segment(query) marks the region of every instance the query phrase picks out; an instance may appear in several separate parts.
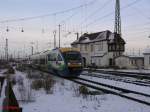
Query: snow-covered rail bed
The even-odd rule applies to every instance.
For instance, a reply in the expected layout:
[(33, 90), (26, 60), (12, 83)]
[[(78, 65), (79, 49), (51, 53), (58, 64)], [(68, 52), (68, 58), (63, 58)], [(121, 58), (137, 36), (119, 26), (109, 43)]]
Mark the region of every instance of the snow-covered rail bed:
[(137, 79), (138, 78), (125, 77), (110, 75), (98, 73), (83, 73), (80, 75), (83, 75), (91, 77), (92, 76), (93, 77), (106, 79), (118, 81), (128, 83), (134, 84), (142, 86), (146, 86), (150, 87), (150, 81)]
[(130, 77), (139, 79), (143, 79), (148, 80), (146, 79), (150, 80), (150, 73), (146, 73), (134, 72), (125, 71), (127, 72), (119, 71), (115, 70), (117, 71), (114, 70), (108, 70), (94, 69), (85, 69), (84, 68), (85, 72), (90, 72), (88, 71), (96, 73), (101, 73), (109, 75), (119, 76), (126, 77)]
[[(82, 76), (74, 80), (72, 81), (74, 81), (81, 84), (84, 84), (89, 87), (91, 86), (91, 87), (96, 89), (103, 90), (105, 92), (106, 92), (116, 95), (132, 100), (145, 104), (150, 105), (150, 88), (146, 87), (145, 88), (141, 88), (141, 86), (137, 86), (129, 85), (122, 84), (118, 85), (117, 82), (113, 82), (112, 80), (102, 81), (107, 79), (105, 79), (99, 80), (95, 78), (91, 77), (91, 78), (84, 76)], [(121, 83), (123, 83), (122, 81)]]
[(122, 88), (134, 91), (141, 92), (139, 93), (149, 94), (150, 96), (150, 87), (142, 86), (129, 83), (122, 82), (118, 81), (112, 80), (101, 78), (87, 76), (81, 75), (80, 78), (82, 78), (94, 81), (109, 85), (116, 87)]
[[(150, 106), (144, 105), (140, 103), (130, 100), (111, 94), (104, 94), (104, 93), (97, 95), (87, 95), (87, 97), (85, 98), (81, 97), (83, 96), (78, 95), (78, 88), (82, 85), (78, 84), (77, 84), (71, 81), (65, 80), (62, 78), (57, 77), (53, 76), (48, 73), (49, 77), (54, 80), (55, 80), (55, 84), (53, 86), (53, 92), (50, 94), (46, 94), (43, 88), (37, 91), (33, 90), (32, 89), (32, 93), (34, 96), (34, 101), (32, 102), (20, 103), (23, 108), (23, 112), (36, 112), (34, 111), (42, 112), (68, 112), (149, 112), (150, 110)], [(23, 79), (24, 84), (27, 89), (28, 90), (30, 79), (29, 80), (26, 76), (28, 73), (24, 73), (16, 71), (16, 75), (14, 76), (18, 77), (19, 80), (21, 76), (24, 80)], [(42, 76), (44, 74), (48, 74), (43, 72), (35, 71), (31, 70), (31, 72), (29, 72), (30, 75), (38, 75)], [(20, 100), (20, 92), (19, 94), (17, 87), (20, 85), (15, 85), (14, 87), (16, 95), (17, 95)], [(91, 90), (93, 89), (89, 88), (87, 89)], [(118, 91), (116, 90), (116, 92), (120, 92)], [(95, 89), (92, 90), (95, 91)], [(109, 109), (108, 107), (109, 104)]]

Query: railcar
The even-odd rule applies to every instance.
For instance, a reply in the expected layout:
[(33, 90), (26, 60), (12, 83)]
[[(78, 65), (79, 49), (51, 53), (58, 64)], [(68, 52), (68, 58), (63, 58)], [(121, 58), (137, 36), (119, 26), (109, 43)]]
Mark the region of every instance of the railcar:
[(57, 74), (61, 76), (68, 77), (75, 77), (79, 76), (82, 71), (83, 68), (82, 57), (78, 49), (74, 48), (55, 48), (57, 49), (49, 50), (45, 51), (31, 56), (30, 59), (32, 63), (32, 65), (44, 70)]

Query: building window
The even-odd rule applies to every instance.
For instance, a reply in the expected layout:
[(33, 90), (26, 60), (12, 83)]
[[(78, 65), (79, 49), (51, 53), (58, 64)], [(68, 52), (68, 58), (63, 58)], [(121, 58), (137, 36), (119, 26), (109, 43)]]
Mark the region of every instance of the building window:
[(98, 46), (98, 51), (104, 50), (103, 49), (103, 42), (100, 42)]
[(113, 49), (113, 45), (111, 45), (111, 52)]
[(101, 66), (101, 59), (99, 59), (99, 66)]
[(101, 44), (97, 45), (98, 52), (99, 51), (101, 50)]
[(85, 46), (85, 51), (87, 51), (87, 45), (85, 43), (85, 45), (84, 48)]
[(103, 40), (101, 43), (101, 50), (103, 50)]
[(83, 51), (83, 45), (80, 45), (80, 51)]
[(131, 64), (134, 65), (134, 60), (131, 59)]
[(78, 48), (78, 45), (75, 45), (72, 47), (77, 48)]
[(111, 50), (115, 51), (115, 45), (112, 45), (113, 49)]
[(93, 52), (93, 45), (91, 45), (91, 52)]
[(116, 45), (117, 49), (116, 47), (116, 50), (120, 50), (119, 46), (120, 47), (119, 45)]
[(109, 45), (108, 49), (109, 47), (109, 51), (111, 51), (111, 46)]

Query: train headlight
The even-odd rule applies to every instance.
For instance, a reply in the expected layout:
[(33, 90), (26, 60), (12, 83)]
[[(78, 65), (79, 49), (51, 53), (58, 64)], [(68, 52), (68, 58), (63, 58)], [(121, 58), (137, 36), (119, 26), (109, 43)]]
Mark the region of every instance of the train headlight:
[(71, 63), (68, 63), (68, 65), (71, 65)]

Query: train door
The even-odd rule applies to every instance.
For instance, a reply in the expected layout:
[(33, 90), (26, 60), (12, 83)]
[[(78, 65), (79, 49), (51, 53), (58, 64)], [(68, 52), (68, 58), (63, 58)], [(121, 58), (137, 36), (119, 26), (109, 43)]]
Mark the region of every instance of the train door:
[(111, 57), (109, 60), (109, 66), (112, 66), (113, 64), (113, 59)]
[(87, 58), (83, 57), (83, 66), (86, 67), (86, 59)]

